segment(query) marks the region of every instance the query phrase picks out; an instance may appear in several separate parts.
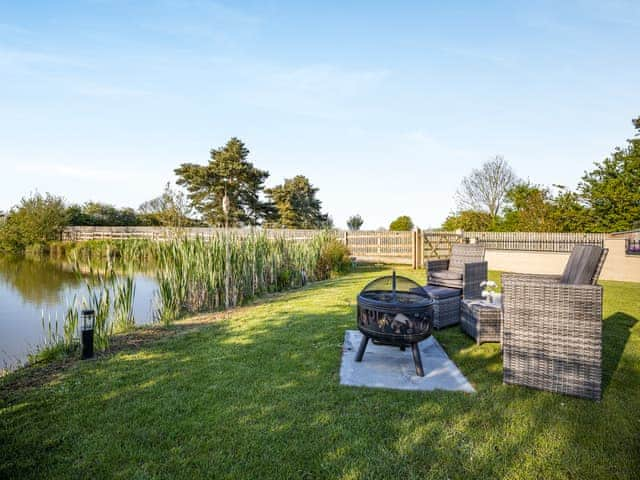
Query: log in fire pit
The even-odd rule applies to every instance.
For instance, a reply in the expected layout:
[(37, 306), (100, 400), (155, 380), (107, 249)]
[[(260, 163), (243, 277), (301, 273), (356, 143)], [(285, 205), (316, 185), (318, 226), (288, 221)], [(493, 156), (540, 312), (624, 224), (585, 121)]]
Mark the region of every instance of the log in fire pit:
[(362, 361), (369, 339), (373, 339), (374, 343), (399, 347), (404, 351), (407, 346), (411, 347), (417, 375), (424, 376), (418, 343), (431, 335), (432, 327), (432, 306), (433, 300), (429, 298), (419, 285), (411, 279), (396, 275), (394, 270), (393, 275), (381, 277), (367, 284), (357, 297), (358, 308), (357, 313), (358, 327), (363, 336), (356, 358), (358, 362)]

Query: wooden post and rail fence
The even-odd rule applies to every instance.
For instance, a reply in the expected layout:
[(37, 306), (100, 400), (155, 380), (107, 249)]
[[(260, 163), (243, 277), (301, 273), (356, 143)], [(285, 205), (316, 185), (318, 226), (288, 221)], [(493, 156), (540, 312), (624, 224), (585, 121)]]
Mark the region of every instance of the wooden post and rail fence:
[[(414, 268), (420, 268), (428, 258), (447, 258), (454, 243), (477, 243), (485, 245), (488, 250), (505, 250), (564, 253), (569, 252), (575, 245), (588, 243), (602, 245), (608, 235), (601, 233), (558, 233), (536, 232), (448, 232), (416, 229), (412, 231), (401, 232), (391, 231), (358, 231), (330, 230), (334, 235), (348, 247), (352, 255), (359, 259), (379, 262), (411, 264)], [(145, 239), (161, 241), (179, 237), (208, 239), (224, 230), (217, 228), (191, 228), (177, 229), (165, 227), (102, 227), (78, 226), (65, 228), (62, 234), (62, 240), (73, 241), (115, 239)], [(258, 231), (272, 238), (281, 237), (297, 241), (304, 241), (318, 234), (317, 230), (231, 228), (230, 232), (238, 236), (245, 236)]]
[[(448, 232), (417, 229), (409, 232), (381, 231), (357, 231), (331, 230), (332, 234), (349, 248), (351, 255), (361, 262), (411, 265), (414, 269), (422, 268), (427, 260), (437, 258), (447, 258), (454, 243), (477, 243), (486, 246), (486, 257), (490, 269), (526, 273), (561, 273), (569, 254), (576, 244), (595, 244), (609, 248), (609, 253), (600, 278), (607, 280), (618, 280), (640, 282), (640, 252), (635, 249), (638, 239), (632, 240), (627, 236), (611, 235), (604, 233), (501, 232)], [(174, 238), (211, 238), (224, 230), (216, 228), (191, 228), (177, 229), (165, 227), (102, 227), (78, 226), (65, 228), (62, 234), (62, 240), (69, 241), (112, 239), (144, 239), (164, 241)], [(265, 229), (234, 228), (229, 230), (236, 236), (246, 236), (256, 231), (273, 238), (285, 238), (295, 241), (305, 241), (318, 234), (319, 230)]]

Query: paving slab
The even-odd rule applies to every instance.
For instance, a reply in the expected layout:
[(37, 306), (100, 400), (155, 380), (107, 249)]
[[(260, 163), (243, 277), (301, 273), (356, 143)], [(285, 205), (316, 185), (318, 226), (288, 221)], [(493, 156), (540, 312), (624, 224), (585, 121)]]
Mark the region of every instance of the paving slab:
[(343, 385), (408, 390), (428, 391), (439, 390), (460, 391), (475, 394), (475, 390), (455, 364), (449, 357), (434, 337), (430, 337), (419, 343), (419, 349), (421, 354), (425, 377), (416, 376), (415, 367), (410, 347), (403, 351), (397, 347), (377, 345), (370, 341), (365, 352), (362, 362), (355, 362), (356, 353), (363, 335), (358, 330), (346, 330), (340, 372), (340, 383)]

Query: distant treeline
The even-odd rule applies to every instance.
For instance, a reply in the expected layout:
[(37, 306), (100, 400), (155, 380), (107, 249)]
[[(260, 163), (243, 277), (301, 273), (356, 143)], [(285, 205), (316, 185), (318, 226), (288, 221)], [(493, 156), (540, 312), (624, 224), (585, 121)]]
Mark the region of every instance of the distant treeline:
[(30, 248), (34, 253), (48, 248), (48, 243), (59, 239), (64, 226), (167, 226), (171, 227), (218, 226), (240, 227), (261, 225), (273, 228), (293, 228), (320, 229), (332, 226), (331, 217), (321, 212), (321, 203), (316, 195), (318, 191), (304, 175), (296, 175), (271, 188), (265, 188), (264, 182), (269, 176), (269, 172), (257, 168), (248, 160), (249, 152), (243, 142), (233, 137), (222, 147), (210, 150), (210, 158), (208, 164), (185, 163), (176, 168), (177, 184), (184, 188), (185, 192), (172, 189), (169, 182), (161, 195), (143, 203), (135, 210), (92, 201), (81, 204), (66, 204), (62, 197), (49, 194), (43, 195), (37, 193), (23, 199), (7, 213), (0, 215), (0, 251), (23, 254)]
[(622, 231), (640, 228), (640, 116), (632, 121), (637, 132), (636, 137), (629, 140), (625, 147), (615, 149), (612, 154), (601, 162), (596, 162), (593, 170), (584, 173), (575, 191), (561, 185), (548, 187), (519, 179), (504, 159), (499, 155), (486, 162), (478, 169), (473, 170), (462, 182), (457, 194), (457, 211), (449, 216), (442, 225), (442, 229), (450, 231), (461, 229), (467, 231), (604, 232)]
[[(170, 222), (166, 211), (147, 211), (135, 210), (132, 208), (118, 208), (112, 205), (98, 202), (88, 202), (82, 205), (74, 204), (66, 208), (67, 225), (72, 226), (166, 226), (177, 222)], [(183, 215), (178, 223), (182, 226), (201, 226), (206, 225), (201, 220)]]

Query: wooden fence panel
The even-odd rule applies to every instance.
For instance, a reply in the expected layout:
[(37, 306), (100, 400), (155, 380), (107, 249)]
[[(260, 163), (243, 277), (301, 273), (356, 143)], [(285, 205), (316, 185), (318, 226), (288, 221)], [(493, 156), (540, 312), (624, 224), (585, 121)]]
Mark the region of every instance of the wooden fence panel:
[(357, 257), (401, 257), (407, 259), (411, 259), (412, 255), (412, 232), (374, 231), (346, 231), (337, 237), (342, 238), (352, 254)]
[[(195, 239), (196, 238), (210, 239), (225, 230), (221, 228), (193, 227), (180, 229), (176, 228), (139, 226), (131, 227), (109, 227), (75, 226), (64, 228), (62, 235), (62, 240), (69, 241), (75, 241), (109, 239), (137, 239), (166, 240), (179, 237)], [(249, 235), (253, 232), (259, 231), (271, 238), (284, 238), (301, 241), (311, 239), (320, 232), (316, 230), (268, 229), (236, 228), (229, 228), (228, 231), (235, 235), (240, 237)]]
[[(449, 256), (453, 244), (463, 242), (475, 242), (485, 245), (487, 249), (536, 251), (541, 252), (570, 252), (576, 244), (593, 244), (602, 245), (608, 234), (525, 232), (454, 232), (432, 231), (397, 232), (389, 231), (354, 231), (330, 230), (335, 237), (346, 244), (353, 256), (370, 259), (388, 259), (421, 267), (425, 259), (433, 258), (445, 258)], [(161, 227), (87, 227), (65, 227), (62, 236), (63, 240), (76, 241), (98, 239), (148, 239), (161, 241), (179, 237), (210, 239), (225, 229), (217, 228), (194, 228), (176, 229)], [(239, 236), (245, 236), (255, 232), (261, 232), (272, 238), (285, 238), (297, 241), (305, 241), (312, 238), (321, 231), (315, 230), (231, 228), (230, 231)]]
[(607, 234), (601, 233), (567, 233), (545, 232), (464, 232), (465, 241), (476, 241), (481, 244), (486, 246), (487, 249), (506, 250), (517, 250), (547, 252), (570, 252), (574, 246), (582, 244), (593, 244), (602, 246)]

